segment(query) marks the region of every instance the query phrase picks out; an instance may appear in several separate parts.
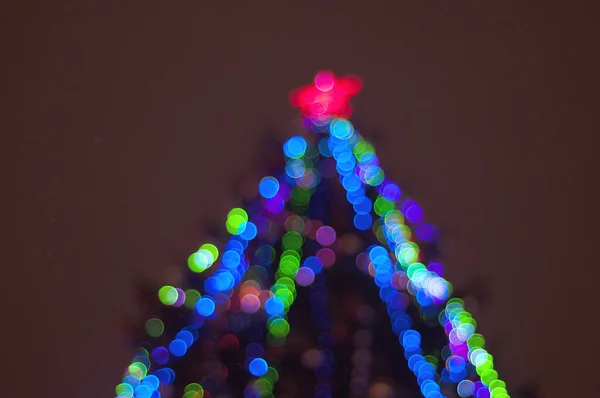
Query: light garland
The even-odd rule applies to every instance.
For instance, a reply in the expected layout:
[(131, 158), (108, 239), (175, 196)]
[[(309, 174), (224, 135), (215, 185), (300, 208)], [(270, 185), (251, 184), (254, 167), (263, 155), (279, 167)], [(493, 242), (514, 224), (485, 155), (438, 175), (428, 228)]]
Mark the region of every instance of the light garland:
[[(188, 322), (172, 336), (165, 334), (165, 321), (156, 315), (146, 320), (145, 329), (152, 341), (137, 351), (115, 391), (118, 397), (137, 398), (160, 398), (162, 393), (170, 393), (176, 376), (173, 367), (199, 339), (199, 329), (225, 316), (235, 333), (247, 333), (253, 324), (249, 317), (261, 314), (266, 321), (266, 342), (271, 347), (283, 346), (290, 331), (287, 314), (296, 299), (299, 289), (309, 287), (322, 296), (326, 277), (324, 271), (335, 263), (340, 241), (337, 231), (319, 220), (328, 211), (311, 206), (311, 198), (323, 181), (337, 174), (347, 200), (353, 209), (352, 224), (362, 235), (372, 230), (375, 242), (356, 258), (357, 267), (372, 277), (386, 306), (392, 328), (404, 350), (405, 357), (424, 398), (441, 398), (447, 386), (452, 385), (460, 397), (476, 397), (509, 398), (506, 384), (498, 378), (492, 355), (486, 351), (484, 338), (476, 332), (477, 324), (460, 299), (452, 298), (452, 286), (443, 276), (443, 268), (437, 260), (429, 258), (428, 265), (416, 240), (423, 244), (436, 242), (438, 229), (425, 222), (423, 210), (413, 199), (403, 199), (400, 187), (387, 178), (371, 144), (362, 137), (347, 118), (350, 114), (348, 99), (360, 90), (360, 81), (355, 78), (339, 78), (327, 73), (319, 73), (315, 79), (315, 84), (296, 91), (290, 98), (306, 117), (304, 126), (316, 134), (308, 139), (295, 135), (282, 145), (286, 161), (282, 170), (261, 179), (257, 188), (259, 195), (244, 209), (235, 207), (227, 215), (225, 227), (231, 237), (220, 253), (216, 245), (206, 243), (189, 256), (187, 265), (193, 277), (187, 289), (166, 285), (158, 290), (158, 299), (162, 304), (186, 315)], [(281, 369), (266, 356), (266, 348), (254, 341), (246, 345), (245, 368), (252, 378), (244, 391), (244, 397), (272, 397)], [(441, 367), (438, 357), (423, 354), (421, 334), (414, 328), (415, 320), (408, 312), (411, 296), (424, 323), (429, 326), (440, 325), (448, 338)], [(331, 398), (330, 378), (336, 363), (327, 344), (319, 347), (324, 360), (315, 370), (319, 383), (315, 391), (316, 398)], [(314, 302), (311, 308), (321, 315), (313, 319), (321, 333), (331, 335), (323, 320), (329, 316), (323, 302)], [(210, 391), (195, 381), (183, 389), (183, 398), (210, 397)], [(232, 333), (220, 336), (220, 344), (240, 343)], [(278, 262), (274, 264), (278, 240), (281, 247)], [(310, 257), (305, 254), (310, 243), (314, 249)], [(198, 277), (204, 275), (202, 288), (198, 286)]]

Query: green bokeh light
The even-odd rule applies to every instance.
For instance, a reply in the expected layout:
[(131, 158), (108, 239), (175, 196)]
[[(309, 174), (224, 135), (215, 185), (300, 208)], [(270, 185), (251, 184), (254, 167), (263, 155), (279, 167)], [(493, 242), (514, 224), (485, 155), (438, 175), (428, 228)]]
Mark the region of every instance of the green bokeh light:
[(389, 212), (395, 210), (395, 203), (386, 199), (379, 195), (378, 196), (375, 201), (373, 207), (376, 214), (380, 216), (385, 215)]
[(279, 377), (279, 375), (277, 371), (274, 367), (269, 367), (267, 372), (264, 377), (264, 378), (269, 379), (272, 383), (276, 383), (278, 381)]
[(244, 218), (239, 215), (232, 215), (227, 218), (226, 224), (226, 228), (229, 233), (233, 235), (238, 235), (244, 232), (246, 226), (246, 222), (247, 222)]
[(290, 331), (290, 326), (286, 319), (280, 317), (274, 316), (269, 319), (268, 327), (269, 331), (273, 336), (278, 337), (284, 337), (288, 335)]
[(201, 297), (201, 295), (197, 290), (193, 289), (190, 289), (185, 291), (185, 297), (184, 306), (189, 309), (194, 309), (197, 302)]
[(219, 253), (218, 249), (215, 245), (208, 243), (206, 243), (202, 245), (199, 250), (206, 250), (212, 254), (213, 258), (213, 262), (214, 262), (218, 259), (219, 255)]
[(177, 300), (179, 295), (176, 289), (172, 286), (166, 285), (161, 288), (158, 293), (159, 299), (163, 304), (170, 306), (174, 304)]
[(147, 320), (145, 324), (145, 328), (147, 333), (150, 337), (157, 338), (161, 336), (163, 334), (164, 330), (164, 323), (158, 318), (152, 318)]
[(141, 379), (147, 375), (148, 369), (143, 363), (139, 362), (134, 362), (129, 366), (128, 370), (129, 374), (141, 380)]
[(116, 395), (119, 396), (133, 397), (134, 393), (134, 391), (133, 387), (129, 384), (125, 383), (120, 383), (122, 384), (117, 385), (115, 389)]
[(285, 250), (297, 250), (301, 248), (303, 243), (303, 238), (298, 232), (294, 231), (286, 232), (282, 239), (282, 245)]
[(228, 213), (227, 218), (229, 218), (235, 216), (237, 216), (241, 218), (244, 222), (247, 222), (249, 220), (247, 212), (243, 209), (239, 208), (234, 208)]

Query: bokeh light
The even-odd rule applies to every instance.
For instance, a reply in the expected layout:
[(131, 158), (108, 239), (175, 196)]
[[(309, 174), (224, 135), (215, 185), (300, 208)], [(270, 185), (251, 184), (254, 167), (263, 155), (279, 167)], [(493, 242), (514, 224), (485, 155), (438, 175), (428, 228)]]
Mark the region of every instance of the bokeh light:
[(179, 357), (183, 356), (187, 351), (187, 345), (184, 341), (179, 339), (175, 339), (169, 343), (169, 349), (170, 353), (174, 356)]
[(216, 308), (215, 303), (213, 299), (209, 297), (201, 297), (197, 302), (195, 308), (197, 312), (201, 315), (205, 316), (209, 316), (213, 314)]
[(286, 156), (292, 159), (299, 159), (305, 154), (307, 147), (307, 143), (304, 138), (299, 136), (294, 136), (296, 137), (292, 137), (286, 141), (283, 147), (283, 150)]
[(279, 189), (279, 183), (276, 178), (269, 176), (262, 179), (259, 184), (259, 191), (262, 197), (267, 199), (271, 199), (278, 193)]
[(167, 286), (164, 286), (159, 290), (158, 295), (161, 302), (166, 305), (172, 305), (177, 302), (179, 295), (178, 291), (172, 286)]
[(319, 228), (316, 234), (316, 238), (319, 243), (324, 246), (330, 246), (336, 239), (336, 234), (335, 230), (331, 227), (327, 226), (322, 226), (324, 227)]
[(300, 268), (299, 269), (295, 276), (296, 283), (301, 286), (305, 287), (310, 285), (314, 282), (315, 278), (315, 272), (310, 268), (305, 266)]
[[(158, 299), (164, 306), (145, 315), (145, 342), (133, 357), (115, 391), (118, 397), (160, 398), (161, 394), (181, 396), (182, 384), (173, 385), (179, 359), (200, 346), (208, 358), (221, 358), (216, 351), (236, 351), (245, 346), (244, 367), (252, 377), (244, 391), (246, 397), (273, 397), (276, 390), (282, 358), (301, 347), (295, 354), (315, 376), (314, 395), (319, 398), (333, 397), (332, 380), (337, 370), (334, 345), (352, 343), (354, 351), (349, 358), (352, 368), (350, 387), (356, 394), (380, 398), (397, 394), (391, 381), (374, 379), (368, 371), (376, 359), (372, 346), (376, 338), (376, 308), (361, 302), (362, 290), (351, 291), (348, 301), (356, 300), (332, 316), (328, 307), (339, 302), (330, 299), (327, 278), (340, 272), (361, 272), (367, 281), (372, 282), (390, 320), (391, 326), (422, 396), (432, 398), (455, 394), (461, 396), (508, 398), (506, 384), (500, 378), (473, 316), (466, 310), (464, 301), (453, 297), (453, 285), (444, 278), (444, 268), (438, 255), (439, 228), (425, 221), (423, 208), (414, 200), (405, 197), (401, 189), (385, 174), (373, 147), (347, 119), (351, 111), (349, 99), (360, 90), (361, 81), (352, 77), (340, 78), (327, 71), (315, 76), (314, 84), (295, 91), (290, 97), (293, 104), (300, 108), (305, 118), (303, 126), (315, 134), (292, 136), (282, 145), (284, 162), (268, 171), (258, 184), (258, 197), (244, 197), (244, 209), (235, 207), (226, 215), (225, 228), (229, 235), (221, 254), (214, 243), (205, 243), (187, 258), (188, 271), (169, 276), (167, 284), (158, 290)], [(234, 370), (220, 359), (210, 359), (200, 367), (206, 373), (183, 389), (184, 398), (209, 398), (227, 384)], [(291, 331), (289, 314), (297, 299), (310, 302), (310, 321), (316, 332), (311, 341), (303, 341)], [(433, 342), (427, 328), (438, 328), (446, 339)], [(344, 224), (338, 221), (337, 205), (349, 210)], [(356, 267), (343, 268), (349, 257), (354, 257)], [(339, 270), (330, 270), (337, 260), (341, 263)], [(337, 198), (347, 199), (347, 204), (336, 204)], [(341, 195), (330, 188), (334, 185), (340, 189)]]
[(250, 363), (248, 367), (249, 370), (252, 375), (257, 376), (262, 376), (266, 374), (268, 370), (268, 365), (266, 361), (264, 359), (260, 358), (254, 358)]

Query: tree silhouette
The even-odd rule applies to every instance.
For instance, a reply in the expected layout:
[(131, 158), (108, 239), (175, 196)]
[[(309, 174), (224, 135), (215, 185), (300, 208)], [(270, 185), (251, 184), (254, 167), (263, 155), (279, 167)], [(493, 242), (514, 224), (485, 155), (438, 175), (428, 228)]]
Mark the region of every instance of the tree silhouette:
[[(292, 102), (303, 111), (305, 133), (281, 143), (271, 138), (265, 139), (256, 169), (267, 177), (253, 183), (258, 192), (253, 196), (235, 192), (243, 197), (242, 204), (226, 216), (227, 239), (218, 227), (209, 225), (210, 235), (224, 238), (200, 247), (191, 255), (179, 286), (156, 286), (146, 280), (138, 290), (144, 327), (135, 329), (132, 337), (140, 346), (116, 391), (118, 396), (152, 398), (177, 396), (192, 397), (296, 397), (310, 395), (321, 398), (334, 396), (363, 397), (425, 396), (429, 398), (466, 396), (508, 398), (505, 383), (499, 379), (473, 316), (466, 311), (461, 295), (485, 299), (485, 287), (481, 284), (471, 291), (453, 295), (452, 285), (444, 279), (438, 228), (424, 221), (422, 208), (385, 175), (372, 146), (346, 118), (350, 115), (349, 98), (361, 87), (356, 78), (338, 78), (325, 71), (317, 75), (314, 84), (292, 93)], [(235, 185), (240, 188), (250, 177), (244, 177)]]

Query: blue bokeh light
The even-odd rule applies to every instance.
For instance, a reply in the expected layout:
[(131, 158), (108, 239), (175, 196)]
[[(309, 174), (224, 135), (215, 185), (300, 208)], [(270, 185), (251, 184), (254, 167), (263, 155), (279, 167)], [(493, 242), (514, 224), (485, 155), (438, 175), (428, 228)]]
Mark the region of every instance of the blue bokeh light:
[(148, 375), (142, 379), (142, 385), (147, 385), (153, 390), (157, 390), (160, 384), (160, 380), (154, 375)]
[(279, 190), (279, 183), (277, 179), (271, 176), (267, 176), (262, 179), (259, 184), (259, 192), (261, 196), (267, 199), (273, 198), (277, 194)]
[(173, 356), (180, 357), (184, 355), (187, 351), (187, 347), (186, 343), (182, 340), (178, 339), (175, 339), (169, 343), (169, 350)]
[(251, 240), (255, 238), (258, 232), (257, 228), (255, 224), (251, 222), (247, 222), (245, 230), (239, 235), (242, 238), (246, 240)]
[(166, 348), (162, 347), (156, 347), (152, 352), (152, 358), (156, 363), (161, 364), (166, 364), (168, 361), (170, 356), (169, 352)]
[(460, 397), (464, 398), (469, 397), (473, 395), (474, 387), (474, 383), (470, 380), (463, 380), (457, 384), (457, 392)]
[(356, 228), (362, 231), (368, 230), (372, 225), (373, 219), (372, 221), (372, 216), (369, 214), (357, 214), (354, 216), (353, 223)]
[(315, 256), (310, 256), (305, 259), (303, 266), (309, 268), (313, 271), (315, 275), (319, 274), (322, 271), (323, 267), (323, 263), (321, 259)]
[(188, 348), (193, 344), (194, 340), (194, 338), (192, 334), (188, 331), (183, 330), (176, 334), (175, 338), (184, 341), (186, 345)]
[(271, 316), (278, 316), (283, 315), (285, 307), (283, 301), (278, 297), (274, 296), (266, 300), (264, 307), (266, 312)]
[(135, 388), (135, 397), (138, 398), (151, 398), (153, 391), (151, 387), (147, 385), (142, 384)]
[(346, 140), (350, 138), (354, 133), (354, 128), (352, 124), (348, 120), (342, 119), (334, 119), (330, 124), (329, 129), (332, 136), (341, 140)]
[(195, 308), (197, 312), (201, 315), (206, 316), (210, 316), (214, 313), (215, 309), (215, 303), (212, 298), (208, 297), (201, 297), (197, 302)]
[(253, 375), (257, 377), (260, 377), (265, 375), (268, 371), (268, 365), (266, 361), (264, 359), (260, 358), (255, 358), (249, 363), (248, 368), (249, 372)]
[(306, 140), (302, 137), (298, 136), (294, 136), (289, 139), (285, 142), (283, 146), (283, 150), (286, 156), (292, 159), (298, 159), (302, 157), (305, 153), (307, 148), (307, 144)]
[(173, 378), (170, 372), (169, 373), (169, 368), (161, 368), (163, 369), (158, 369), (154, 374), (159, 380), (161, 385), (165, 385), (170, 384), (173, 380)]
[(408, 221), (412, 223), (420, 223), (423, 219), (424, 213), (421, 207), (417, 203), (416, 201), (412, 200), (407, 200), (402, 207), (402, 212)]

